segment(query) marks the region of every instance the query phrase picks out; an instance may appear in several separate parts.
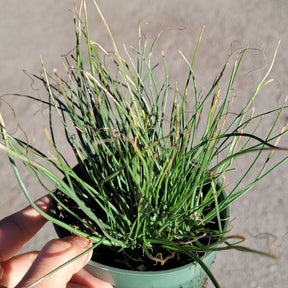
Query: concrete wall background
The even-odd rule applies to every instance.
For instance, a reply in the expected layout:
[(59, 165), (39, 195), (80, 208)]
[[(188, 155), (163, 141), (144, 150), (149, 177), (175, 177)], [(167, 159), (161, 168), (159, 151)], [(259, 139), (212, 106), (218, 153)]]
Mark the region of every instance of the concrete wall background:
[[(163, 30), (158, 46), (171, 58), (171, 79), (180, 79), (184, 69), (180, 64), (178, 50), (182, 51), (187, 57), (191, 57), (197, 39), (202, 27), (206, 26), (195, 69), (199, 86), (207, 89), (225, 62), (229, 53), (239, 47), (247, 46), (259, 49), (249, 51), (242, 75), (237, 85), (237, 97), (244, 100), (260, 78), (264, 75), (270, 63), (279, 39), (281, 43), (271, 76), (276, 81), (261, 93), (261, 98), (254, 106), (260, 111), (281, 105), (287, 95), (288, 87), (288, 58), (286, 53), (288, 46), (287, 24), (288, 2), (284, 0), (256, 0), (252, 1), (240, 0), (220, 0), (211, 2), (196, 0), (165, 0), (161, 1), (143, 0), (127, 1), (98, 0), (99, 4), (119, 45), (137, 45), (138, 24), (142, 23), (143, 31), (149, 38)], [(250, 254), (243, 254), (233, 251), (218, 254), (213, 270), (223, 287), (246, 287), (257, 288), (286, 287), (288, 279), (287, 269), (288, 225), (287, 164), (281, 168), (232, 206), (232, 223), (235, 233), (244, 234), (248, 239), (247, 245), (256, 248), (265, 249), (273, 242), (274, 253), (278, 256), (277, 261)], [(54, 69), (62, 69), (62, 60), (60, 56), (74, 47), (74, 35), (71, 8), (74, 1), (69, 0), (29, 1), (9, 0), (0, 8), (0, 95), (11, 93), (40, 93), (31, 88), (31, 80), (22, 72), (23, 68), (36, 73), (41, 70), (40, 55), (44, 58), (48, 72)], [(1, 97), (12, 105), (17, 115), (17, 120), (34, 142), (40, 143), (44, 149), (43, 129), (45, 112), (34, 103), (18, 98)], [(27, 204), (17, 183), (4, 153), (0, 151), (0, 175), (1, 187), (0, 218), (18, 210)], [(92, 37), (105, 45), (108, 40), (106, 33), (94, 8), (92, 2), (88, 0)], [(48, 239), (56, 236), (49, 223), (24, 249), (40, 249)], [(35, 198), (44, 193), (28, 173), (24, 172), (24, 178), (28, 189)], [(11, 111), (4, 102), (0, 102), (0, 108), (11, 128), (20, 133), (16, 126)], [(276, 238), (271, 237), (261, 238), (262, 233), (273, 234)], [(34, 119), (40, 116), (43, 122)]]

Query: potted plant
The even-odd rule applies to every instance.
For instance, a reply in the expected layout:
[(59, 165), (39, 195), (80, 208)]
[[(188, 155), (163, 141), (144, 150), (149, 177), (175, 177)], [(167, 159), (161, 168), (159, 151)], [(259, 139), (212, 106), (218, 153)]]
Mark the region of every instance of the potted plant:
[[(108, 52), (99, 44), (92, 41), (89, 34), (85, 1), (81, 1), (79, 13), (75, 15), (76, 47), (74, 56), (65, 58), (67, 75), (62, 77), (56, 73), (54, 77), (49, 76), (42, 61), (42, 72), (41, 76), (31, 75), (43, 83), (48, 93), (47, 100), (27, 96), (50, 107), (50, 133), (45, 129), (52, 153), (45, 155), (40, 149), (12, 136), (7, 130), (0, 113), (1, 148), (7, 152), (17, 178), (26, 197), (36, 210), (54, 223), (59, 234), (74, 233), (92, 240), (96, 262), (90, 261), (87, 270), (118, 287), (202, 287), (207, 273), (216, 287), (220, 286), (209, 269), (218, 251), (230, 248), (274, 257), (268, 253), (252, 250), (240, 245), (244, 237), (228, 235), (229, 209), (230, 205), (286, 160), (287, 156), (270, 166), (273, 150), (287, 150), (277, 146), (280, 137), (288, 131), (284, 128), (276, 131), (278, 122), (284, 106), (255, 116), (252, 104), (256, 96), (267, 83), (268, 72), (248, 100), (237, 113), (233, 113), (231, 95), (236, 76), (247, 49), (237, 52), (225, 93), (220, 92), (221, 81), (229, 67), (228, 60), (207, 93), (198, 91), (194, 74), (194, 64), (202, 33), (196, 46), (194, 55), (190, 62), (181, 54), (187, 65), (187, 81), (183, 89), (169, 83), (164, 52), (162, 56), (163, 82), (154, 77), (158, 65), (153, 65), (152, 56), (158, 35), (149, 48), (139, 32), (139, 46), (130, 53), (121, 56), (107, 24), (96, 2), (96, 7), (106, 27), (114, 48), (114, 52)], [(53, 198), (54, 202), (51, 215), (46, 214), (35, 205), (20, 176), (15, 159), (19, 159)], [(54, 137), (53, 119), (55, 115), (60, 119), (66, 134), (67, 146), (71, 148), (77, 160), (77, 166), (69, 164)], [(248, 168), (230, 182), (225, 181), (225, 175), (235, 168), (235, 160), (250, 156)], [(276, 116), (263, 139), (256, 134), (264, 116)], [(161, 284), (162, 278), (169, 281)], [(255, 179), (249, 178), (252, 173)]]

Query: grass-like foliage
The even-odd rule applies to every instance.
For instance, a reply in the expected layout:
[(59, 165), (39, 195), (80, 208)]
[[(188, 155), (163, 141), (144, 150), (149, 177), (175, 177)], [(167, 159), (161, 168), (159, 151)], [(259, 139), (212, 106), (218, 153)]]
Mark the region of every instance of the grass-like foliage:
[[(230, 67), (227, 61), (207, 93), (198, 91), (193, 70), (200, 39), (196, 46), (192, 61), (188, 61), (181, 53), (179, 59), (187, 63), (187, 81), (183, 89), (169, 83), (164, 52), (160, 65), (153, 65), (152, 57), (158, 36), (150, 46), (139, 33), (139, 46), (129, 52), (125, 49), (124, 55), (120, 55), (109, 28), (99, 9), (99, 14), (104, 22), (115, 51), (109, 52), (90, 39), (85, 4), (84, 0), (75, 19), (75, 27), (77, 43), (74, 56), (65, 58), (66, 75), (50, 77), (43, 66), (43, 72), (40, 76), (32, 75), (42, 81), (48, 93), (47, 100), (30, 97), (49, 107), (51, 120), (56, 111), (65, 129), (68, 147), (72, 149), (78, 162), (78, 167), (85, 179), (75, 172), (58, 148), (54, 135), (53, 120), (46, 134), (54, 155), (45, 155), (37, 148), (9, 134), (1, 117), (1, 148), (7, 151), (18, 180), (29, 201), (42, 214), (34, 204), (17, 170), (16, 159), (20, 159), (31, 173), (66, 211), (85, 226), (85, 230), (81, 231), (49, 215), (43, 215), (55, 223), (75, 233), (120, 250), (125, 249), (144, 251), (149, 258), (163, 264), (166, 259), (158, 253), (158, 247), (185, 252), (192, 258), (200, 261), (198, 252), (204, 252), (225, 249), (251, 250), (238, 245), (242, 238), (229, 244), (228, 230), (223, 231), (223, 212), (236, 200), (287, 159), (287, 155), (271, 166), (269, 161), (276, 147), (280, 136), (287, 132), (285, 128), (275, 131), (284, 107), (255, 116), (251, 106), (256, 96), (267, 83), (268, 72), (238, 113), (231, 113), (233, 86), (238, 71), (247, 49), (237, 53), (235, 63)], [(237, 181), (230, 183), (227, 198), (220, 200), (219, 196), (227, 184), (224, 177), (233, 167), (234, 160), (241, 157), (244, 162), (248, 154), (250, 161), (248, 168), (237, 177)], [(48, 182), (75, 202), (85, 214), (85, 218), (64, 204), (63, 200), (53, 193)], [(259, 138), (257, 131), (263, 119), (268, 115), (275, 118), (265, 137)], [(220, 82), (226, 73), (230, 75), (226, 90), (220, 92)], [(163, 69), (163, 84), (155, 77), (155, 70)], [(256, 164), (259, 170), (255, 173)]]

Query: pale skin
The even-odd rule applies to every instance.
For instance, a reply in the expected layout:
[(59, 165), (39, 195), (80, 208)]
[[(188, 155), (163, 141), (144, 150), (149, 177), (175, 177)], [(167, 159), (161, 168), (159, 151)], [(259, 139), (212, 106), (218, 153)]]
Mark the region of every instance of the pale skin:
[[(60, 265), (83, 252), (92, 245), (91, 241), (75, 235), (62, 239), (55, 239), (48, 242), (41, 251), (32, 251), (24, 254), (16, 255), (26, 242), (29, 241), (47, 221), (30, 206), (9, 216), (0, 221), (0, 288), (5, 287), (12, 288), (23, 288), (28, 286)], [(34, 287), (41, 288), (85, 288), (112, 288), (111, 285), (96, 278), (83, 269), (92, 256), (92, 252), (90, 252), (45, 279)], [(46, 196), (36, 202), (37, 206), (46, 212), (49, 211), (50, 202), (50, 198)]]

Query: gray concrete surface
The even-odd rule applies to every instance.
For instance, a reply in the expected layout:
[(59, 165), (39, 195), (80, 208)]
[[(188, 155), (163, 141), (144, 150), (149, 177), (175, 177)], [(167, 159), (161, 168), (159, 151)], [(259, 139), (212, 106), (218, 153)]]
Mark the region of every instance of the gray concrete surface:
[[(98, 0), (100, 6), (119, 45), (125, 42), (127, 46), (136, 45), (138, 25), (142, 23), (143, 31), (148, 39), (162, 31), (162, 35), (158, 44), (170, 60), (170, 80), (183, 78), (183, 63), (178, 53), (179, 49), (190, 59), (202, 26), (206, 26), (195, 69), (199, 87), (208, 89), (230, 53), (239, 47), (248, 46), (259, 50), (250, 50), (236, 86), (235, 95), (244, 101), (259, 79), (265, 74), (279, 40), (282, 42), (270, 77), (276, 80), (260, 94), (260, 98), (254, 103), (255, 109), (259, 112), (281, 104), (287, 96), (288, 86), (288, 58), (287, 54), (288, 42), (287, 26), (288, 4), (287, 0), (222, 0), (212, 1), (188, 0), (163, 0), (159, 1), (149, 0), (120, 1)], [(287, 287), (288, 279), (288, 243), (288, 226), (287, 163), (247, 194), (232, 206), (232, 220), (233, 233), (247, 236), (247, 245), (255, 248), (266, 249), (273, 244), (273, 252), (279, 257), (274, 260), (255, 255), (231, 251), (219, 253), (212, 269), (222, 286), (228, 288), (238, 288), (243, 287), (258, 288)], [(17, 92), (37, 95), (38, 92), (32, 82), (21, 70), (25, 69), (38, 73), (40, 69), (40, 55), (42, 55), (48, 70), (62, 69), (62, 60), (60, 56), (74, 47), (74, 35), (71, 8), (73, 0), (26, 1), (10, 0), (2, 3), (0, 13), (0, 95)], [(29, 135), (29, 140), (48, 150), (42, 127), (45, 122), (45, 111), (34, 103), (20, 99), (4, 97), (13, 107), (17, 115), (17, 120)], [(0, 179), (1, 187), (0, 218), (16, 211), (27, 204), (22, 194), (4, 153), (0, 151)], [(94, 7), (88, 2), (92, 37), (103, 44), (109, 40)], [(37, 235), (23, 250), (40, 249), (48, 239), (56, 236), (49, 223)], [(15, 124), (13, 115), (4, 102), (0, 102), (0, 108), (10, 128), (16, 133), (20, 133)], [(35, 198), (42, 195), (43, 191), (28, 174), (24, 172), (26, 186)], [(275, 153), (276, 159), (284, 155)], [(210, 282), (207, 287), (213, 287)]]

